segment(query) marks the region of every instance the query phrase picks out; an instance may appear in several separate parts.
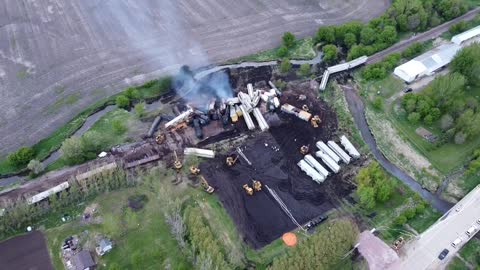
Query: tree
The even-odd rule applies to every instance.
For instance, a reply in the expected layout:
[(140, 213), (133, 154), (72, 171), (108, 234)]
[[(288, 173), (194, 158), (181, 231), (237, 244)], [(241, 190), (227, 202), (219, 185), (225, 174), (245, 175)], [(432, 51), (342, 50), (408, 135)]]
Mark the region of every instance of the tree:
[(14, 152), (10, 153), (7, 158), (8, 161), (11, 165), (16, 166), (23, 166), (27, 164), (35, 155), (35, 151), (30, 147), (29, 147), (24, 146), (19, 148)]
[(407, 118), (408, 118), (409, 122), (411, 122), (413, 124), (417, 124), (419, 122), (420, 118), (421, 117), (419, 113), (415, 112), (413, 112), (409, 114)]
[(391, 195), (394, 191), (395, 183), (391, 178), (383, 178), (383, 177), (377, 179), (375, 184), (376, 192), (376, 200), (380, 202), (385, 202), (390, 199)]
[(289, 49), (293, 47), (295, 44), (295, 39), (296, 39), (294, 35), (290, 32), (285, 32), (282, 38), (282, 42), (283, 46), (284, 46)]
[(139, 93), (137, 89), (133, 87), (130, 87), (126, 89), (124, 93), (125, 97), (126, 97), (130, 100), (135, 99), (139, 97)]
[(466, 135), (465, 134), (461, 132), (457, 132), (455, 135), (454, 140), (455, 144), (462, 144), (464, 143), (466, 139)]
[(351, 33), (346, 33), (344, 37), (344, 43), (346, 47), (347, 48), (349, 49), (350, 48), (357, 43), (357, 39), (355, 34)]
[(395, 218), (394, 223), (399, 226), (403, 226), (407, 221), (407, 218), (402, 214), (400, 215), (399, 216)]
[(425, 205), (422, 203), (420, 204), (419, 204), (415, 207), (415, 211), (417, 214), (421, 214), (424, 213), (425, 209)]
[(465, 21), (461, 21), (457, 23), (450, 26), (449, 30), (450, 34), (455, 35), (465, 31), (468, 29)]
[(85, 154), (90, 153), (90, 156), (96, 156), (98, 152), (102, 150), (106, 145), (108, 143), (108, 139), (105, 135), (101, 133), (96, 131), (90, 130), (85, 133), (81, 138), (81, 143), (83, 151)]
[(428, 21), (428, 15), (423, 6), (422, 0), (398, 0), (393, 2), (391, 8), (389, 8), (388, 13), (393, 17), (394, 17), (398, 25), (399, 30), (403, 32), (412, 31), (418, 31), (423, 30), (426, 28)]
[(127, 130), (127, 128), (123, 121), (119, 119), (115, 119), (112, 123), (112, 127), (116, 134), (117, 133), (119, 135), (125, 133)]
[(416, 216), (415, 208), (407, 208), (407, 209), (403, 211), (403, 213), (407, 219), (411, 219)]
[(353, 45), (350, 49), (348, 53), (347, 60), (352, 60), (362, 56), (366, 54), (364, 46), (360, 45)]
[(284, 46), (281, 46), (277, 51), (277, 56), (279, 57), (283, 57), (287, 56), (288, 52), (288, 48)]
[(388, 44), (394, 44), (397, 39), (397, 32), (395, 27), (391, 26), (386, 26), (380, 34), (380, 40), (385, 43)]
[(44, 170), (44, 166), (43, 163), (35, 159), (33, 159), (28, 163), (27, 168), (36, 175), (40, 173)]
[(446, 115), (443, 115), (440, 121), (440, 125), (441, 129), (445, 131), (449, 129), (453, 126), (453, 117), (448, 114), (444, 114)]
[(359, 188), (358, 186), (357, 193), (359, 197), (360, 203), (360, 204), (366, 208), (369, 209), (373, 208), (375, 205), (375, 191), (373, 187), (361, 186)]
[(417, 42), (415, 42), (404, 50), (402, 53), (402, 57), (408, 59), (414, 58), (423, 52), (425, 47), (424, 44)]
[(327, 45), (326, 45), (322, 48), (323, 56), (323, 60), (327, 62), (332, 62), (336, 60), (337, 58), (338, 50), (336, 46), (331, 44)]
[(315, 37), (315, 42), (318, 43), (320, 42), (331, 43), (335, 42), (335, 31), (334, 27), (330, 26), (325, 26), (327, 27), (320, 27), (317, 31)]
[(72, 136), (72, 137), (65, 140), (62, 144), (60, 151), (62, 158), (69, 164), (77, 164), (82, 162), (85, 161), (85, 155), (83, 146), (81, 138), (77, 136)]
[(423, 120), (426, 125), (432, 125), (433, 123), (433, 116), (429, 114), (430, 115), (426, 115)]
[(299, 74), (304, 77), (308, 76), (310, 72), (310, 64), (306, 63), (304, 64), (302, 64), (299, 69)]
[(137, 103), (134, 108), (136, 116), (139, 118), (143, 117), (145, 113), (145, 103), (143, 102), (139, 103)]
[(442, 17), (446, 20), (450, 20), (461, 15), (466, 12), (467, 8), (466, 3), (462, 0), (441, 0), (438, 5), (437, 9)]
[(463, 75), (467, 81), (468, 85), (480, 85), (480, 44), (474, 42), (474, 44), (462, 49), (456, 55), (450, 64), (452, 72), (457, 72)]
[(375, 42), (376, 38), (376, 35), (375, 30), (369, 27), (364, 27), (366, 28), (363, 28), (360, 34), (360, 38), (361, 44), (365, 45), (369, 45)]
[(291, 70), (291, 66), (292, 67), (289, 59), (287, 58), (283, 60), (280, 65), (280, 72), (283, 73), (287, 73)]
[(130, 102), (129, 98), (123, 95), (121, 95), (116, 98), (116, 103), (117, 107), (126, 109), (130, 106)]
[(465, 78), (461, 74), (455, 73), (451, 73), (444, 76), (438, 76), (424, 89), (423, 93), (431, 98), (435, 107), (439, 108), (443, 112), (447, 112), (452, 110), (455, 102), (461, 99), (460, 97), (463, 95), (463, 91), (465, 84)]
[(383, 99), (379, 96), (375, 97), (375, 98), (372, 104), (372, 105), (375, 109), (379, 110), (383, 108)]

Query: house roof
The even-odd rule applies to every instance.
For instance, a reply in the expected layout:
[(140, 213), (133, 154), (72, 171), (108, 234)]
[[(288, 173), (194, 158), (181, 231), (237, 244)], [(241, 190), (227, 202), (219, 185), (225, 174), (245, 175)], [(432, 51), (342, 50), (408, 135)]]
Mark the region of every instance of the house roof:
[(93, 259), (88, 251), (84, 250), (81, 251), (75, 255), (74, 260), (76, 270), (82, 270), (95, 266)]
[(459, 34), (452, 37), (451, 41), (459, 45), (460, 44), (465, 41), (470, 39), (476, 36), (480, 35), (480, 25), (478, 26), (473, 28), (469, 30)]

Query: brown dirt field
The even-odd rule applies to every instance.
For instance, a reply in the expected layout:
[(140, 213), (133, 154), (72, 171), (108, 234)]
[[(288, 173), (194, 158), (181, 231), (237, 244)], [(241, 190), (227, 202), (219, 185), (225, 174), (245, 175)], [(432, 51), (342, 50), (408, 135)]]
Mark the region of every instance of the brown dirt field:
[(39, 230), (25, 235), (18, 236), (2, 242), (0, 242), (0, 268), (5, 270), (9, 269), (14, 270), (54, 270), (49, 255), (44, 235)]

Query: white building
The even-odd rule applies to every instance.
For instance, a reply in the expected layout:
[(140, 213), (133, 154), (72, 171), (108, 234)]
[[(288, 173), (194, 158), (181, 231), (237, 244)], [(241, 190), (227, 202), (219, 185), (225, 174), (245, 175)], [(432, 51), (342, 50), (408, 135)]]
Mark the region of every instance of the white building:
[(459, 34), (452, 37), (451, 42), (456, 43), (454, 44), (460, 45), (466, 41), (471, 39), (475, 37), (480, 35), (480, 25), (476, 27), (464, 32)]
[(394, 70), (394, 74), (399, 77), (406, 82), (409, 83), (421, 77), (425, 76), (430, 75), (437, 70), (450, 63), (456, 53), (462, 48), (458, 44), (452, 43), (448, 43), (450, 44), (445, 44), (431, 50), (415, 58), (410, 61), (399, 66)]

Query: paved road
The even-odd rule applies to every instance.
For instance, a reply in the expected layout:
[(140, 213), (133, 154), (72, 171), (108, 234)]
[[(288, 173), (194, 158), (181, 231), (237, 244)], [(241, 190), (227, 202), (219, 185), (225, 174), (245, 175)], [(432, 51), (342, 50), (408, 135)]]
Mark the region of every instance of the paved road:
[(422, 186), (406, 173), (391, 163), (377, 147), (375, 139), (372, 135), (365, 117), (365, 110), (363, 102), (356, 90), (349, 86), (342, 86), (350, 110), (352, 114), (357, 127), (358, 127), (365, 142), (369, 147), (375, 158), (384, 169), (396, 177), (420, 195), (424, 199), (430, 203), (434, 208), (443, 213), (447, 212), (451, 207), (453, 205), (443, 200), (438, 196), (431, 193), (427, 190), (423, 189)]
[[(401, 263), (396, 269), (414, 269), (418, 270), (429, 269), (443, 269), (464, 244), (466, 244), (470, 238), (464, 232), (474, 224), (480, 229), (480, 225), (476, 224), (476, 220), (480, 218), (480, 184), (466, 196), (439, 220), (426, 231), (421, 234), (419, 238), (408, 244), (404, 247), (405, 253), (401, 258)], [(437, 258), (445, 247), (449, 250), (448, 256), (442, 261)], [(462, 245), (455, 248), (450, 244), (459, 237), (463, 239)], [(457, 207), (459, 210), (457, 213)]]
[(450, 26), (460, 21), (465, 20), (470, 20), (474, 18), (480, 11), (480, 6), (474, 9), (461, 16), (422, 33), (420, 33), (408, 39), (403, 40), (386, 49), (375, 54), (369, 57), (367, 64), (375, 63), (380, 61), (389, 54), (396, 52), (401, 52), (414, 42), (421, 42), (429, 40), (435, 38), (439, 36), (443, 33), (449, 30)]
[(47, 136), (96, 100), (114, 94), (130, 83), (136, 83), (177, 70), (183, 63), (195, 66), (221, 62), (277, 46), (284, 31), (291, 31), (300, 37), (312, 35), (320, 25), (338, 24), (352, 20), (366, 21), (383, 13), (390, 4), (389, 0), (204, 0), (200, 1), (178, 0), (114, 0), (110, 1), (94, 0), (50, 0), (38, 1), (2, 0), (0, 4), (0, 98), (0, 156), (24, 144), (30, 145)]

